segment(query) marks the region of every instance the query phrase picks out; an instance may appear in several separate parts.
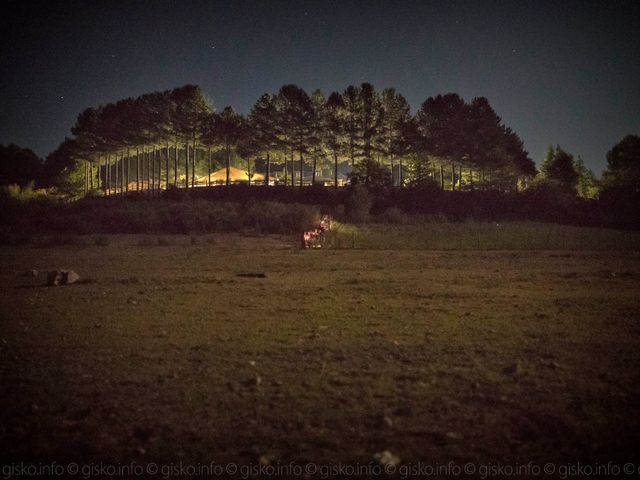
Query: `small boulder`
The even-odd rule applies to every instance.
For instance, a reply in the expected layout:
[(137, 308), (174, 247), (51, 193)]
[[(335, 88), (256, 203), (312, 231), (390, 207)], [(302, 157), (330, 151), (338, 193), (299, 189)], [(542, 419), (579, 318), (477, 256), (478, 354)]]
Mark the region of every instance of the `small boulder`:
[(383, 450), (385, 451), (374, 454), (374, 460), (378, 462), (381, 466), (386, 467), (394, 467), (398, 466), (401, 462), (400, 458), (396, 456), (388, 450)]
[(62, 278), (61, 273), (56, 270), (52, 271), (49, 271), (47, 275), (47, 285), (50, 286), (56, 286), (61, 284)]
[(23, 277), (37, 277), (39, 273), (38, 270), (34, 269), (30, 269), (32, 270), (28, 270), (23, 273)]
[(71, 270), (54, 270), (47, 273), (47, 285), (50, 286), (67, 285), (75, 283), (79, 281), (80, 277), (75, 271)]
[(80, 276), (74, 271), (72, 270), (68, 270), (70, 271), (63, 271), (64, 284), (71, 284), (76, 283), (79, 279), (80, 281)]

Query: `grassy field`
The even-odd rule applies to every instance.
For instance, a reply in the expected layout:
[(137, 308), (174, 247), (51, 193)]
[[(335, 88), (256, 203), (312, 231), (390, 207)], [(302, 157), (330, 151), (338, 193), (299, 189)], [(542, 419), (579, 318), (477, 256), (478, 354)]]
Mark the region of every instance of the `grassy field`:
[(329, 240), (330, 249), (359, 249), (460, 250), (580, 250), (603, 251), (640, 251), (640, 232), (582, 227), (546, 223), (526, 222), (511, 222), (503, 223), (471, 222), (425, 223), (400, 225), (368, 224), (359, 226), (335, 222)]
[[(341, 225), (330, 249), (300, 251), (293, 237), (228, 235), (143, 237), (129, 236), (88, 237), (67, 245), (0, 247), (0, 448), (3, 460), (207, 462), (263, 462), (367, 463), (378, 452), (389, 450), (405, 464), (416, 462), (588, 462), (635, 459), (640, 433), (640, 259), (637, 234), (552, 227), (531, 238), (532, 225), (487, 226), (476, 230), (464, 223), (457, 226), (403, 227), (396, 231)], [(75, 269), (84, 281), (66, 287), (43, 287), (45, 271), (58, 267)], [(434, 233), (458, 227), (469, 242)], [(515, 244), (502, 239), (499, 228), (521, 232)], [(30, 268), (42, 272), (35, 278), (22, 276)], [(551, 232), (564, 232), (559, 244)]]

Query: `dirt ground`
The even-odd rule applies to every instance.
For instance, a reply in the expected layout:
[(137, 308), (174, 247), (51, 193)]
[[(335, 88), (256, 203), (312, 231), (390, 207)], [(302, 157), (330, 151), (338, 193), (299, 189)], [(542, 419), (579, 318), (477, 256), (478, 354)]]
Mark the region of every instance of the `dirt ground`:
[[(377, 452), (388, 450), (402, 462), (593, 462), (637, 460), (640, 437), (640, 254), (632, 253), (565, 251), (490, 251), (297, 250), (291, 238), (220, 235), (203, 238), (174, 237), (164, 245), (148, 245), (138, 237), (110, 236), (106, 246), (0, 247), (0, 449), (3, 461), (146, 461), (300, 463), (369, 463)], [(47, 269), (72, 268), (83, 278), (78, 285), (43, 287)], [(23, 275), (32, 268), (40, 272), (36, 278)]]

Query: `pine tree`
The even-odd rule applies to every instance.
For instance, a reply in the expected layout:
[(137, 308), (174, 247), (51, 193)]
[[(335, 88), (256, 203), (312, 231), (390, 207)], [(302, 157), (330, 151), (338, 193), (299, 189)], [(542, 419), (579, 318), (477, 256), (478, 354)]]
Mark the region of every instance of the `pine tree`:
[(573, 194), (577, 194), (578, 174), (576, 170), (573, 156), (565, 151), (558, 145), (554, 151), (551, 146), (542, 164), (540, 171), (543, 181), (548, 184), (553, 185), (567, 193)]

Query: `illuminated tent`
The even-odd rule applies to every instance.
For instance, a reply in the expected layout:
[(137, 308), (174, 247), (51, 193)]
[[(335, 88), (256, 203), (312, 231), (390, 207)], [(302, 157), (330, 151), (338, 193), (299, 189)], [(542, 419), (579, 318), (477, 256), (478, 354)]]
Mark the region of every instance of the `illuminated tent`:
[[(230, 182), (248, 182), (249, 180), (246, 170), (241, 169), (234, 167), (230, 167), (229, 174)], [(223, 168), (211, 173), (211, 183), (215, 183), (226, 182), (226, 168)], [(251, 178), (251, 183), (264, 183), (265, 177), (263, 174), (258, 173), (254, 173)], [(207, 176), (202, 176), (197, 179), (197, 184), (207, 184)], [(274, 181), (273, 177), (271, 177), (270, 182)]]

